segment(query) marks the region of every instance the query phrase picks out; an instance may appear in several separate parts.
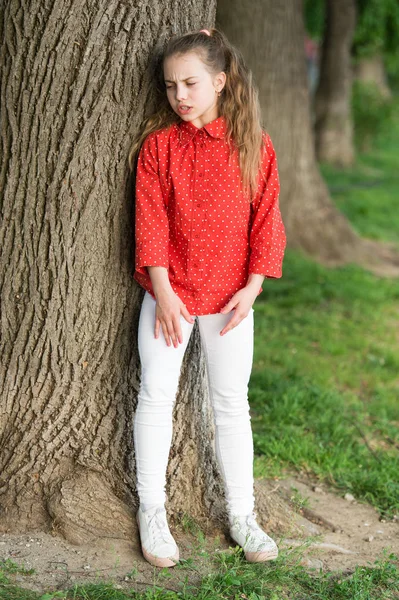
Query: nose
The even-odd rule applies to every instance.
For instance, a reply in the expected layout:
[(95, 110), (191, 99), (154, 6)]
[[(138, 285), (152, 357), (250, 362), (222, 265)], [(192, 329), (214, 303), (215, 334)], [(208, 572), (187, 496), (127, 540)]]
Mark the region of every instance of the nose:
[(176, 97), (177, 101), (185, 100), (187, 96), (186, 89), (182, 86), (176, 88)]

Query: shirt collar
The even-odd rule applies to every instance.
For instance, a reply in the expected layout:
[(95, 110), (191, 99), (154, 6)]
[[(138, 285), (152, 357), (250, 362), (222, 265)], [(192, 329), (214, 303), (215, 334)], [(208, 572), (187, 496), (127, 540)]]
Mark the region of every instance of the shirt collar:
[(188, 121), (183, 121), (183, 120), (178, 123), (180, 140), (181, 145), (184, 145), (190, 142), (193, 138), (199, 132), (205, 131), (211, 136), (215, 138), (222, 138), (225, 136), (227, 129), (227, 125), (224, 116), (220, 116), (207, 124), (200, 128), (197, 127), (192, 123)]

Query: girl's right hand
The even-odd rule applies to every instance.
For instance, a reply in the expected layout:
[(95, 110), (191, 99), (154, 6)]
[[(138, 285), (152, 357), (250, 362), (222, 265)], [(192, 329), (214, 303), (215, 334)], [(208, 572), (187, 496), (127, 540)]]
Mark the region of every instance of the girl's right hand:
[(183, 342), (180, 320), (180, 313), (190, 324), (194, 324), (194, 320), (187, 309), (183, 302), (173, 290), (169, 290), (163, 292), (157, 296), (156, 300), (155, 319), (155, 338), (158, 339), (161, 326), (167, 346), (171, 346), (171, 340), (176, 349), (179, 343)]

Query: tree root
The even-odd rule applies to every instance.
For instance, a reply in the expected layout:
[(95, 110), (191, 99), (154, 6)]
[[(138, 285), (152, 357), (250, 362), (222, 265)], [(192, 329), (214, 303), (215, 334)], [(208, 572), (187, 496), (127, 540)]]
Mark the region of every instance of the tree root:
[(132, 510), (119, 499), (115, 495), (109, 484), (100, 474), (90, 470), (84, 469), (75, 473), (73, 477), (64, 480), (56, 487), (48, 500), (47, 506), (52, 519), (53, 530), (65, 537), (70, 543), (78, 545), (90, 542), (99, 537), (108, 537), (126, 539), (132, 539), (137, 537)]

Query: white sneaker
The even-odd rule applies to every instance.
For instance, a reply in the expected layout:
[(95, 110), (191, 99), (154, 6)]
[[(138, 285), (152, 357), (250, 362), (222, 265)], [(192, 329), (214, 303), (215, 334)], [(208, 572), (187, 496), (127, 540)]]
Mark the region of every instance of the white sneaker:
[(274, 540), (265, 533), (256, 522), (256, 513), (253, 512), (249, 515), (244, 516), (234, 515), (230, 518), (230, 534), (233, 540), (243, 548), (246, 560), (250, 562), (262, 562), (275, 559), (278, 555), (278, 548)]
[(175, 541), (168, 527), (166, 511), (165, 507), (157, 507), (144, 511), (139, 507), (136, 516), (140, 537), (143, 555), (150, 564), (160, 567), (174, 567), (179, 560), (179, 551)]

